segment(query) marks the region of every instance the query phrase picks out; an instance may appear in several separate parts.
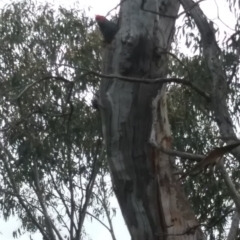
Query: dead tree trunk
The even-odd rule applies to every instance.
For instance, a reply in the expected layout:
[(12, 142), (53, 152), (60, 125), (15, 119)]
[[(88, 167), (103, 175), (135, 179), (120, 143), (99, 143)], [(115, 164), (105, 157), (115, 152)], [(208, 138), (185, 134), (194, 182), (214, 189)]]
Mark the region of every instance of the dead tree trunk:
[[(108, 159), (114, 188), (123, 215), (133, 240), (178, 239), (205, 239), (202, 232), (180, 185), (174, 177), (170, 157), (154, 148), (148, 141), (155, 142), (165, 148), (171, 148), (171, 137), (167, 114), (166, 98), (165, 93), (166, 88), (165, 84), (144, 84), (121, 81), (117, 79), (103, 79), (101, 83), (100, 96), (101, 114), (104, 137), (106, 142)], [(120, 13), (120, 29), (111, 45), (106, 47), (104, 51), (102, 70), (104, 74), (114, 74), (131, 77), (146, 78), (153, 78), (166, 77), (168, 68), (166, 51), (169, 51), (174, 32), (175, 18), (179, 9), (179, 1), (150, 0), (146, 1), (138, 0), (123, 1)], [(164, 15), (158, 15), (148, 11), (155, 12), (163, 11)]]

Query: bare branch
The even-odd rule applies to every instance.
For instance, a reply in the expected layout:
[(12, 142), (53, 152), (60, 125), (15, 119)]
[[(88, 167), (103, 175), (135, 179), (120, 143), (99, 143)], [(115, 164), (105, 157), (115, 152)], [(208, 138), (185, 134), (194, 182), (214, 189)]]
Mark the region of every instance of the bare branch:
[(185, 158), (187, 159), (199, 161), (204, 159), (206, 157), (203, 155), (194, 154), (183, 152), (177, 151), (166, 149), (165, 149), (162, 147), (151, 141), (152, 142), (148, 142), (157, 149), (166, 154), (170, 156), (180, 157), (181, 158)]
[[(164, 78), (146, 79), (138, 78), (128, 77), (117, 75), (110, 74), (108, 75), (102, 74), (98, 72), (87, 69), (74, 67), (64, 64), (56, 64), (58, 65), (81, 70), (85, 72), (78, 78), (80, 79), (88, 75), (94, 75), (101, 78), (110, 79), (118, 79), (122, 81), (135, 83), (150, 84), (158, 84), (171, 83), (175, 83), (182, 84), (188, 86), (198, 93), (199, 94), (208, 100), (210, 100), (210, 98), (209, 94), (205, 91), (201, 89), (193, 83), (187, 79), (183, 78), (171, 77), (173, 78)], [(49, 79), (53, 79), (72, 83), (71, 81), (63, 77), (52, 76), (48, 76), (32, 83), (25, 87), (25, 88), (18, 96), (15, 100), (16, 100), (22, 96), (25, 92), (33, 86), (45, 80)]]
[(94, 75), (101, 78), (110, 79), (118, 79), (122, 81), (135, 83), (150, 84), (156, 84), (173, 83), (177, 83), (185, 85), (190, 87), (194, 90), (199, 94), (208, 100), (210, 100), (210, 98), (209, 94), (204, 91), (196, 86), (195, 84), (188, 80), (187, 79), (174, 77), (170, 78), (164, 78), (146, 79), (138, 78), (121, 76), (119, 75), (115, 75), (111, 74), (107, 75), (103, 74), (93, 71), (85, 69), (80, 69), (83, 71), (88, 71), (82, 75)]
[(193, 83), (186, 79), (176, 78), (165, 78), (147, 79), (141, 79), (137, 78), (127, 77), (116, 75), (105, 75), (94, 72), (92, 72), (88, 74), (92, 74), (102, 78), (113, 79), (117, 79), (128, 82), (139, 83), (147, 84), (172, 83), (177, 83), (185, 85), (190, 87), (198, 93), (208, 100), (210, 99), (209, 95), (204, 91), (199, 88)]

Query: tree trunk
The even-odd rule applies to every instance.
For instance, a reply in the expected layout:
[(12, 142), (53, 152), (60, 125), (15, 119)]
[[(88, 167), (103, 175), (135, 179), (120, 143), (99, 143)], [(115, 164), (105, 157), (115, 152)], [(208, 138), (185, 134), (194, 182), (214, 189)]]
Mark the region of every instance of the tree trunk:
[[(115, 79), (102, 79), (100, 93), (101, 114), (104, 137), (106, 142), (108, 158), (114, 189), (125, 220), (133, 240), (178, 239), (205, 239), (200, 227), (179, 183), (174, 176), (170, 157), (154, 148), (148, 141), (152, 141), (165, 148), (171, 148), (171, 137), (167, 114), (166, 97), (165, 93), (166, 89), (165, 84), (144, 84), (125, 82)], [(142, 6), (142, 0), (123, 1), (120, 12), (120, 29), (111, 45), (107, 46), (104, 50), (102, 70), (104, 74), (111, 74), (142, 78), (153, 78), (166, 77), (168, 68), (166, 51), (169, 51), (174, 32), (175, 18), (170, 16), (176, 16), (179, 9), (179, 1), (149, 0)], [(147, 10), (158, 12), (162, 10), (165, 17), (141, 10), (141, 6)]]

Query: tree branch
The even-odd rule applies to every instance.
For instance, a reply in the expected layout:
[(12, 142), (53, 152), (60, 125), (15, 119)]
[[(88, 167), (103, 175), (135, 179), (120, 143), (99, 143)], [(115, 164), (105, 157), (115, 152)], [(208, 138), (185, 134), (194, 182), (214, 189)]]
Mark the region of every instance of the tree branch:
[(12, 100), (14, 101), (18, 99), (27, 91), (32, 87), (39, 83), (40, 83), (46, 80), (52, 79), (65, 82), (68, 82), (66, 83), (72, 82), (63, 77), (59, 76), (48, 76), (44, 77), (32, 83), (27, 85), (15, 99)]
[(107, 192), (106, 187), (105, 189), (104, 178), (104, 174), (102, 171), (101, 175), (100, 184), (96, 183), (97, 186), (102, 199), (101, 200), (98, 196), (97, 198), (101, 203), (104, 210), (106, 214), (107, 218), (110, 228), (109, 230), (112, 238), (114, 240), (116, 240), (116, 238), (113, 227), (112, 220), (110, 216), (110, 211), (109, 211), (107, 199), (108, 199)]
[(196, 86), (195, 84), (188, 80), (187, 79), (174, 77), (170, 78), (165, 78), (145, 79), (131, 77), (128, 77), (117, 75), (110, 74), (108, 75), (103, 74), (93, 71), (85, 69), (82, 69), (80, 70), (87, 71), (84, 75), (94, 75), (101, 78), (110, 79), (118, 79), (122, 81), (136, 83), (148, 84), (171, 83), (177, 83), (182, 84), (188, 86), (198, 93), (199, 94), (208, 100), (210, 100), (210, 98), (209, 94), (204, 91)]
[(86, 214), (92, 217), (96, 220), (101, 224), (111, 233), (111, 232), (110, 228), (99, 219), (92, 214), (87, 211), (86, 210)]
[(240, 35), (240, 30), (239, 30), (234, 33), (227, 39), (226, 43), (227, 45), (229, 41), (234, 39), (239, 33)]
[(147, 79), (141, 79), (137, 78), (125, 77), (117, 75), (112, 75), (94, 74), (97, 76), (104, 78), (112, 79), (115, 78), (123, 81), (137, 83), (149, 84), (170, 83), (177, 83), (185, 85), (190, 87), (198, 93), (208, 100), (210, 99), (209, 95), (204, 91), (199, 88), (193, 83), (186, 79), (177, 78), (171, 77), (173, 78), (165, 78)]
[[(189, 12), (189, 13), (194, 20), (196, 24), (201, 35), (201, 40), (203, 49), (203, 53), (211, 75), (212, 80), (211, 83), (209, 81), (209, 89), (211, 89), (210, 97), (211, 99), (210, 109), (213, 113), (214, 118), (219, 128), (220, 134), (222, 138), (236, 137), (234, 126), (230, 113), (227, 101), (229, 92), (228, 88), (226, 71), (225, 73), (224, 69), (223, 60), (223, 55), (221, 50), (219, 47), (215, 37), (215, 31), (212, 22), (208, 22), (206, 17), (198, 5), (196, 7)], [(195, 3), (191, 0), (179, 0), (185, 9), (187, 9)], [(239, 161), (240, 158), (240, 152), (239, 148), (233, 150), (232, 153)], [(234, 140), (227, 140), (226, 143), (231, 144)]]
[(55, 204), (51, 204), (51, 206), (55, 211), (57, 215), (61, 220), (65, 227), (68, 231), (70, 234), (70, 230), (66, 223), (61, 214), (54, 205)]
[(3, 147), (1, 143), (0, 144), (0, 148), (8, 158), (10, 160), (8, 161), (3, 157), (2, 159), (4, 163), (4, 165), (14, 192), (15, 192), (19, 202), (26, 212), (29, 217), (33, 223), (38, 229), (41, 233), (47, 240), (51, 240), (47, 234), (46, 233), (43, 227), (39, 224), (37, 220), (28, 208), (24, 201), (19, 193), (19, 191), (14, 179), (14, 177), (11, 169), (8, 164), (11, 160), (15, 161), (14, 157), (12, 155), (7, 149), (8, 148)]
[(222, 161), (220, 161), (220, 163), (218, 165), (220, 169), (225, 182), (227, 186), (231, 196), (236, 206), (238, 212), (240, 213), (240, 195), (239, 195), (237, 190), (236, 190), (234, 185), (229, 176), (224, 166)]
[[(53, 231), (53, 225), (54, 225), (49, 215), (46, 206), (46, 202), (45, 204), (44, 198), (42, 194), (43, 193), (43, 189), (41, 189), (37, 165), (37, 161), (35, 158), (33, 162), (34, 173), (35, 187), (33, 188), (37, 196), (45, 218), (46, 228), (47, 229), (50, 236), (51, 240), (55, 240), (56, 238)], [(60, 240), (63, 240), (60, 234), (59, 233), (56, 235), (60, 236)]]
[(232, 221), (229, 233), (228, 234), (227, 240), (235, 240), (237, 236), (237, 234), (239, 227), (240, 219), (240, 215), (239, 211), (235, 211), (235, 212), (232, 218)]
[[(54, 188), (59, 196), (59, 197), (61, 200), (65, 208), (67, 214), (70, 220), (71, 220), (71, 215), (68, 207), (66, 203), (62, 193), (61, 192), (58, 188), (55, 181), (53, 176), (49, 168), (49, 173), (53, 183), (54, 187)], [(75, 230), (76, 232), (77, 230), (76, 226), (73, 220), (73, 226)]]
[(190, 11), (194, 8), (201, 2), (206, 1), (204, 0), (200, 0), (196, 2), (190, 7), (179, 14), (178, 14), (177, 18), (178, 18), (182, 15), (189, 12)]
[(162, 147), (151, 141), (149, 143), (154, 147), (160, 151), (170, 156), (178, 157), (183, 158), (189, 159), (191, 160), (200, 161), (204, 159), (205, 157), (204, 155), (194, 154), (183, 152), (177, 151), (166, 149), (165, 149)]
[(79, 218), (78, 227), (76, 235), (76, 239), (80, 239), (81, 232), (83, 224), (86, 214), (87, 209), (90, 199), (93, 189), (94, 183), (95, 185), (95, 181), (99, 168), (99, 164), (103, 158), (104, 154), (104, 145), (102, 144), (100, 156), (98, 156), (99, 145), (101, 144), (100, 140), (99, 138), (95, 155), (93, 161), (94, 161), (92, 173), (86, 188), (86, 192), (85, 201), (82, 208), (79, 209), (79, 214), (78, 212)]
[(184, 70), (186, 70), (188, 74), (189, 80), (190, 78), (190, 73), (187, 67), (183, 62), (182, 60), (181, 60), (174, 54), (169, 51), (167, 51), (163, 49), (162, 49), (160, 53), (160, 54), (164, 53), (162, 54), (168, 54), (169, 55), (179, 62), (184, 68)]
[(67, 146), (67, 152), (68, 150), (67, 156), (68, 174), (69, 185), (70, 199), (71, 199), (70, 204), (71, 208), (70, 217), (70, 238), (73, 239), (73, 235), (74, 217), (75, 208), (74, 193), (73, 183), (72, 168), (71, 150), (71, 147)]
[[(101, 78), (110, 79), (118, 79), (122, 81), (136, 83), (148, 84), (171, 83), (175, 83), (182, 84), (188, 86), (198, 93), (199, 94), (208, 100), (210, 100), (210, 98), (209, 94), (204, 91), (187, 79), (183, 78), (171, 77), (173, 78), (164, 78), (146, 79), (136, 78), (110, 74), (111, 75), (107, 75), (99, 73), (98, 72), (86, 69), (78, 68), (63, 64), (58, 64), (61, 66), (71, 67), (72, 68), (81, 70), (86, 72), (79, 77), (80, 79), (84, 76), (90, 75), (94, 75)], [(35, 85), (45, 80), (50, 79), (58, 80), (69, 83), (70, 81), (63, 77), (57, 76), (47, 76), (26, 86), (24, 90), (13, 100), (15, 100), (19, 99), (25, 92)]]

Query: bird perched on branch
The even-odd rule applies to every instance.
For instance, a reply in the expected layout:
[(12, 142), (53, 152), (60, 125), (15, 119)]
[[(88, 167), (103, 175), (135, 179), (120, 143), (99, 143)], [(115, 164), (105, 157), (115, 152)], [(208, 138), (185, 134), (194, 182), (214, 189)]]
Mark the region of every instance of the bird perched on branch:
[(110, 43), (111, 43), (114, 37), (118, 31), (119, 29), (118, 25), (111, 21), (107, 20), (104, 16), (98, 15), (97, 16), (96, 14), (95, 19), (99, 26), (101, 32), (103, 36), (105, 42), (109, 44)]

